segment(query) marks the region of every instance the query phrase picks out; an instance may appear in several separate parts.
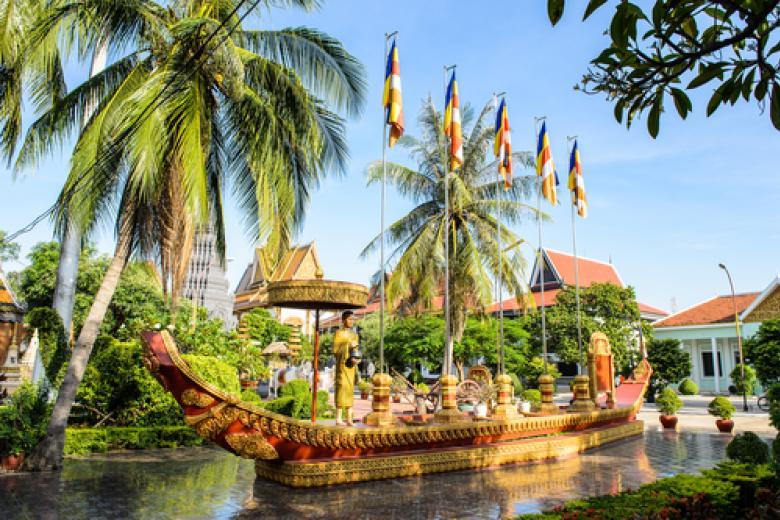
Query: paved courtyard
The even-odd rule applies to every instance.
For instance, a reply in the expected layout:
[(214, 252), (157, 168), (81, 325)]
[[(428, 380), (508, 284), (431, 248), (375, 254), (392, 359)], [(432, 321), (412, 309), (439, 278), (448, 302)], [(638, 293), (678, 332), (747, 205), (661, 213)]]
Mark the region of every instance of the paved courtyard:
[(380, 518), (498, 518), (550, 508), (568, 499), (635, 488), (643, 483), (682, 472), (693, 472), (712, 466), (723, 457), (730, 437), (708, 433), (655, 432), (650, 429), (644, 437), (619, 442), (572, 459), (531, 465), (521, 465), (480, 472), (461, 472), (313, 490), (295, 490), (254, 478), (252, 461), (240, 459), (213, 447), (117, 453), (67, 460), (61, 473), (0, 475), (0, 510), (5, 518), (297, 518), (305, 517)]

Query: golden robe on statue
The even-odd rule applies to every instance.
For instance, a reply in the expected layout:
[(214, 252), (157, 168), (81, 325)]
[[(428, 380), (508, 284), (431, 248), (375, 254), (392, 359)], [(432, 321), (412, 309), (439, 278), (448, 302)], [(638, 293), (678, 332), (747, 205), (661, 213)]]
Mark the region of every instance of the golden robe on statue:
[(340, 329), (334, 334), (333, 343), (333, 352), (336, 362), (335, 387), (335, 404), (336, 408), (349, 408), (353, 406), (353, 397), (356, 366), (348, 367), (346, 363), (350, 356), (350, 349), (358, 344), (358, 337), (356, 333), (348, 329)]

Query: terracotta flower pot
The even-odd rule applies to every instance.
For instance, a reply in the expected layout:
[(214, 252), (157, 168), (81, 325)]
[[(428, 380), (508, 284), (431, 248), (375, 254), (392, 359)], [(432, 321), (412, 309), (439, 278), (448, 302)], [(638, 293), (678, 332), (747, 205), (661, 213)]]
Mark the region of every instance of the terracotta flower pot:
[(392, 399), (394, 403), (400, 403), (401, 401), (401, 397), (396, 395), (395, 397), (394, 395)]
[(719, 419), (715, 421), (719, 431), (723, 433), (731, 433), (734, 428), (734, 421), (729, 419)]
[(5, 455), (0, 458), (0, 464), (2, 468), (8, 471), (17, 471), (20, 467), (25, 457), (25, 453), (21, 453), (16, 455)]
[(673, 415), (659, 415), (659, 419), (661, 423), (665, 429), (675, 429), (678, 422), (678, 417)]
[(362, 392), (360, 393), (361, 399), (366, 400), (368, 399), (368, 393), (366, 392)]

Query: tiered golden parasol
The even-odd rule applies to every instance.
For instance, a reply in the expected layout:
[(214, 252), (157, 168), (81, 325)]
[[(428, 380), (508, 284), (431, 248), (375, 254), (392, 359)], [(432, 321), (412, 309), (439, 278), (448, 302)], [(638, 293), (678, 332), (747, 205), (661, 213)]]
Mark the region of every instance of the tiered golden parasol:
[(368, 288), (363, 285), (347, 282), (322, 279), (322, 272), (318, 271), (315, 279), (303, 280), (289, 280), (270, 283), (268, 287), (268, 302), (269, 306), (315, 310), (315, 330), (313, 354), (312, 401), (312, 422), (316, 422), (316, 399), (318, 383), (319, 340), (320, 311), (325, 310), (331, 310), (335, 311), (361, 308), (366, 306), (368, 297)]

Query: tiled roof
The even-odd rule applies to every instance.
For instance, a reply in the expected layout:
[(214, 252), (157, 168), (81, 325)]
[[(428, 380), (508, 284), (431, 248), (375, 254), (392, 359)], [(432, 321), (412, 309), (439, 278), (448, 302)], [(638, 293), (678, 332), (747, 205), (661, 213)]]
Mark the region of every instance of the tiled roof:
[[(615, 267), (611, 264), (587, 258), (579, 257), (577, 259), (579, 283), (580, 287), (587, 287), (595, 283), (611, 283), (623, 288), (623, 283)], [(558, 274), (562, 279), (564, 284), (572, 286), (575, 285), (575, 276), (574, 259), (573, 255), (558, 251), (549, 249), (545, 249), (544, 251)]]
[(664, 316), (668, 316), (669, 312), (649, 305), (641, 302), (637, 301), (637, 303), (640, 313), (655, 314)]
[[(734, 321), (734, 310), (731, 295), (722, 295), (710, 299), (671, 315), (654, 323), (653, 326), (658, 328), (716, 324)], [(752, 292), (735, 295), (737, 314), (746, 309), (760, 293)]]

